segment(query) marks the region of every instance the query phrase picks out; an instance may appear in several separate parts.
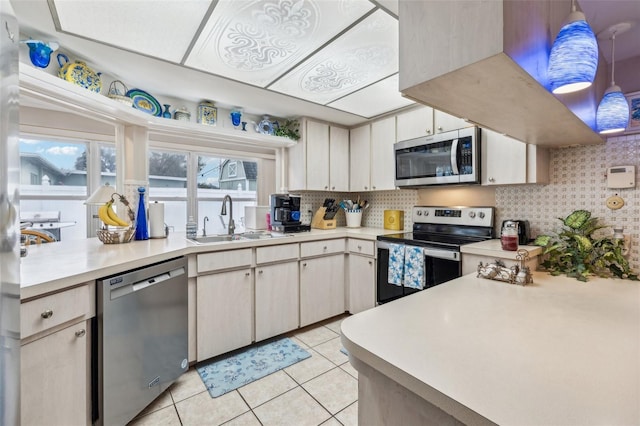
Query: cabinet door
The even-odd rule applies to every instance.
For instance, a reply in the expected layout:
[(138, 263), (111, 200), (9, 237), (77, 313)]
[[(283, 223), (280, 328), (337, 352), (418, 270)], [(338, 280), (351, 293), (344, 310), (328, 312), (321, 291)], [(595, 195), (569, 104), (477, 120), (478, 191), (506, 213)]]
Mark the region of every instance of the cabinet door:
[(90, 425), (90, 403), (89, 372), (90, 341), (88, 323), (83, 321), (22, 346), (21, 351), (21, 425)]
[(369, 124), (363, 126), (351, 129), (350, 134), (350, 191), (370, 191), (370, 167), (371, 157), (370, 138), (371, 132)]
[(371, 124), (371, 190), (390, 190), (395, 189), (395, 168), (394, 147), (396, 131), (396, 121), (395, 117), (390, 117)]
[(293, 261), (265, 266), (256, 266), (255, 293), (255, 325), (256, 341), (260, 341), (297, 328), (299, 324), (299, 284), (298, 261)]
[(332, 126), (330, 128), (329, 150), (330, 154), (329, 171), (330, 191), (349, 191), (349, 131), (343, 128)]
[(301, 260), (300, 265), (300, 325), (305, 326), (344, 313), (345, 307), (344, 264), (344, 254)]
[(462, 119), (438, 110), (434, 110), (434, 121), (435, 133), (440, 133), (458, 129), (471, 126), (472, 125)]
[(197, 360), (200, 361), (249, 345), (252, 341), (253, 315), (253, 305), (252, 277), (251, 268), (202, 276), (197, 278)]
[(498, 133), (486, 129), (482, 129), (481, 139), (482, 141), (482, 177), (481, 181), (483, 185), (493, 185), (516, 184), (526, 183), (527, 173), (527, 159), (526, 144)]
[(349, 276), (347, 285), (349, 290), (349, 313), (354, 314), (375, 307), (376, 271), (375, 258), (351, 254), (349, 257)]
[(430, 107), (423, 107), (411, 110), (397, 115), (397, 141), (403, 141), (433, 134), (433, 109)]
[(329, 125), (308, 120), (306, 124), (306, 168), (307, 190), (329, 190)]

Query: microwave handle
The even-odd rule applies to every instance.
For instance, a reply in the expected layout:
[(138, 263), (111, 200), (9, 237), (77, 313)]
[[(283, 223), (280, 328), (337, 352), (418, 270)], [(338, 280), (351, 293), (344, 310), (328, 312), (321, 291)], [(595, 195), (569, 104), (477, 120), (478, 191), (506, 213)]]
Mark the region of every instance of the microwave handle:
[(453, 175), (459, 175), (457, 156), (459, 139), (457, 138), (452, 141), (451, 152), (451, 164)]

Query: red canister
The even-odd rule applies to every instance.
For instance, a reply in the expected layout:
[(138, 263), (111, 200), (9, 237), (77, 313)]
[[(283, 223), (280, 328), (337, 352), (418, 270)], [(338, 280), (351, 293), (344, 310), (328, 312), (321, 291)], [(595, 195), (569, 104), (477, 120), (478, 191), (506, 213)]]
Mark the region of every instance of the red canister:
[(505, 221), (503, 225), (501, 236), (501, 245), (503, 250), (512, 251), (518, 251), (518, 223), (514, 221)]

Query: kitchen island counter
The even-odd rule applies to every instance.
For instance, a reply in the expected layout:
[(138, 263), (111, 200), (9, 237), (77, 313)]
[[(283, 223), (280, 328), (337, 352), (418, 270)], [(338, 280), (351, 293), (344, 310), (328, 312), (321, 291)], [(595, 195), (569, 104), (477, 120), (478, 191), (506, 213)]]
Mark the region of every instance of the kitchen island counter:
[(342, 341), (359, 373), (359, 424), (456, 424), (460, 422), (469, 424), (542, 425), (552, 424), (575, 425), (602, 424), (628, 425), (640, 423), (640, 284), (628, 280), (592, 278), (586, 283), (565, 277), (555, 277), (535, 271), (533, 284), (525, 287), (479, 278), (469, 275), (361, 313), (346, 319), (342, 324)]
[(246, 239), (205, 244), (197, 244), (185, 239), (185, 233), (171, 233), (168, 238), (152, 239), (121, 244), (104, 244), (96, 238), (77, 240), (69, 240), (45, 244), (28, 246), (28, 253), (26, 257), (21, 258), (21, 300), (25, 300), (61, 290), (89, 281), (185, 255), (243, 248), (339, 238), (355, 238), (375, 241), (378, 234), (398, 232), (376, 228), (347, 228), (342, 227), (330, 230), (319, 230), (313, 229), (309, 232), (283, 234), (279, 237), (260, 239)]

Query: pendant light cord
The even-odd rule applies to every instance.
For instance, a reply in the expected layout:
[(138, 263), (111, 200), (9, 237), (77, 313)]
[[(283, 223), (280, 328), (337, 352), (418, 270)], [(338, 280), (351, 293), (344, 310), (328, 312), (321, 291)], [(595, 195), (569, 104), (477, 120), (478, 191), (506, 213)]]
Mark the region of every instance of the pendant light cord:
[(615, 38), (616, 32), (614, 31), (611, 38), (612, 40), (612, 61), (611, 59), (612, 65), (611, 83), (611, 87), (615, 85), (614, 77), (615, 65)]

